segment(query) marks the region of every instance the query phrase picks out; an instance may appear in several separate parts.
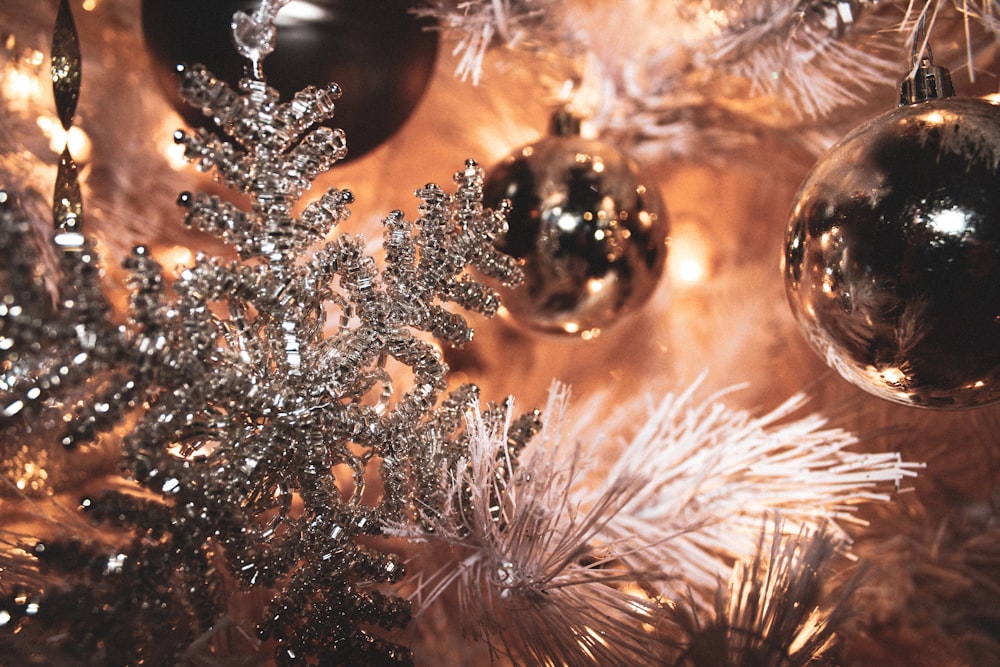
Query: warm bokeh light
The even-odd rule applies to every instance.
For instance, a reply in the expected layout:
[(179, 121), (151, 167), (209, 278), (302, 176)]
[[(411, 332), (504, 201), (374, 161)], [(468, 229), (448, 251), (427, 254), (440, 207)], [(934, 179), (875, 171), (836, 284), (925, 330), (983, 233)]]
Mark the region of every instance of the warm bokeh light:
[(668, 260), (668, 270), (671, 282), (676, 287), (689, 287), (704, 283), (711, 277), (714, 261), (714, 249), (702, 225), (698, 221), (682, 219), (674, 222), (671, 234), (670, 249)]
[(1, 86), (4, 98), (12, 100), (30, 100), (40, 97), (42, 88), (40, 79), (36, 76), (19, 68), (10, 67), (4, 74)]
[(156, 143), (161, 153), (165, 157), (169, 167), (175, 171), (184, 171), (190, 168), (188, 163), (184, 158), (184, 146), (174, 141), (174, 135), (181, 123), (180, 119), (172, 113), (168, 113), (156, 133)]
[(44, 98), (48, 93), (50, 85), (42, 74), (46, 57), (42, 52), (35, 49), (19, 48), (13, 35), (8, 35), (4, 41), (3, 49), (0, 53), (0, 95), (13, 111), (20, 111), (45, 103)]
[(89, 162), (92, 151), (92, 143), (90, 138), (84, 130), (76, 126), (72, 126), (67, 133), (55, 116), (40, 116), (36, 121), (38, 127), (49, 140), (49, 146), (52, 151), (58, 154), (62, 152), (64, 148), (68, 147), (70, 153), (78, 164)]
[(173, 279), (177, 278), (183, 268), (192, 266), (194, 262), (194, 254), (189, 248), (178, 245), (166, 246), (154, 249), (153, 255), (157, 262), (163, 267), (166, 274)]

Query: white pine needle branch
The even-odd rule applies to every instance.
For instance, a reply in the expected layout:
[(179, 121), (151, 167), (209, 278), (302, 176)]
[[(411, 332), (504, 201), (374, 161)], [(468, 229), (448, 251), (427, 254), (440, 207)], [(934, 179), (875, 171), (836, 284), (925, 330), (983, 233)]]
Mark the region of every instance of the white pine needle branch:
[(451, 548), (452, 560), (442, 565), (432, 556), (407, 565), (417, 584), (416, 607), (427, 607), (450, 587), (456, 587), (460, 617), (468, 634), (486, 639), (493, 649), (531, 664), (564, 665), (655, 664), (668, 645), (666, 638), (652, 639), (650, 629), (662, 614), (659, 602), (642, 593), (646, 574), (629, 566), (619, 558), (635, 546), (603, 542), (598, 536), (606, 531), (607, 523), (646, 484), (639, 472), (633, 478), (621, 477), (585, 509), (569, 492), (580, 480), (589, 457), (581, 445), (565, 446), (558, 436), (567, 393), (559, 388), (551, 393), (542, 431), (536, 436), (534, 451), (518, 464), (508, 457), (506, 427), (491, 431), (476, 412), (468, 415), (469, 457), (443, 476), (442, 483), (450, 486), (455, 502), (439, 513), (439, 521), (428, 533), (415, 533), (413, 527), (399, 527), (398, 531), (416, 539), (438, 540)]
[[(796, 534), (803, 526), (815, 529), (827, 522), (841, 540), (847, 537), (837, 522), (859, 521), (853, 514), (860, 503), (885, 502), (905, 477), (914, 476), (919, 465), (902, 461), (897, 453), (862, 454), (850, 451), (858, 439), (845, 430), (828, 426), (825, 418), (816, 413), (793, 419), (807, 399), (799, 393), (762, 418), (724, 405), (720, 393), (700, 403), (694, 399), (698, 383), (680, 394), (669, 394), (637, 414), (623, 409), (605, 421), (605, 432), (622, 434), (605, 480), (592, 489), (574, 490), (585, 497), (584, 506), (606, 493), (606, 486), (641, 469), (647, 482), (607, 523), (604, 538), (609, 541), (637, 539), (657, 547), (636, 552), (640, 563), (675, 573), (696, 592), (712, 590), (717, 579), (733, 562), (754, 554), (763, 518), (779, 513), (787, 530)], [(590, 410), (589, 414), (609, 414), (611, 410)], [(629, 424), (642, 424), (629, 435)], [(581, 423), (581, 434), (593, 427)]]
[[(828, 524), (838, 542), (847, 538), (833, 521), (848, 519), (855, 503), (888, 500), (884, 487), (896, 485), (915, 468), (895, 455), (863, 455), (844, 451), (857, 440), (816, 415), (790, 420), (806, 399), (798, 395), (760, 419), (722, 404), (719, 394), (700, 404), (693, 399), (697, 384), (681, 394), (668, 396), (643, 414), (640, 428), (615, 452), (608, 452), (611, 441), (585, 440), (573, 434), (594, 433), (595, 426), (582, 420), (567, 429), (565, 389), (555, 387), (543, 417), (545, 426), (518, 462), (512, 458), (506, 444), (506, 427), (491, 430), (477, 414), (468, 415), (468, 457), (442, 475), (441, 484), (450, 489), (448, 506), (428, 514), (438, 517), (425, 533), (410, 525), (396, 530), (412, 540), (434, 541), (446, 547), (447, 563), (439, 560), (442, 550), (426, 549), (409, 566), (417, 608), (426, 607), (454, 587), (461, 620), (468, 634), (485, 638), (494, 649), (534, 664), (662, 664), (666, 656), (676, 656), (686, 634), (677, 600), (690, 599), (693, 609), (709, 610), (717, 582), (739, 561), (760, 555), (761, 526), (776, 513), (784, 517), (781, 530), (794, 535)], [(613, 418), (610, 399), (605, 407), (586, 411), (606, 418), (599, 428), (615, 434), (636, 417), (626, 411)], [(796, 595), (795, 590), (766, 590), (766, 595)]]
[(848, 609), (847, 600), (853, 592), (857, 577), (834, 591), (826, 591), (834, 577), (832, 570), (839, 542), (825, 527), (815, 532), (804, 530), (797, 534), (786, 535), (779, 525), (761, 534), (756, 555), (737, 563), (724, 589), (720, 587), (716, 596), (712, 621), (702, 626), (693, 618), (690, 630), (690, 641), (681, 657), (674, 663), (676, 667), (816, 667), (835, 664), (830, 648), (835, 644), (835, 632), (846, 619)]
[(483, 64), (487, 51), (497, 46), (514, 46), (523, 39), (529, 28), (537, 28), (542, 10), (540, 0), (466, 0), (461, 2), (441, 1), (431, 3), (426, 7), (417, 7), (412, 10), (417, 16), (432, 16), (440, 22), (442, 29), (452, 37), (455, 43), (453, 54), (458, 56), (455, 75), (463, 81), (470, 79), (477, 86), (483, 74)]

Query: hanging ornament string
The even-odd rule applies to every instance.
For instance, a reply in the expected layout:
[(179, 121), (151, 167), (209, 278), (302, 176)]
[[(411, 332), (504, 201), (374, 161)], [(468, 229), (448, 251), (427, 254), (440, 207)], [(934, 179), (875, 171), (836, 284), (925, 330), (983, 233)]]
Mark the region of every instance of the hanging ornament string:
[(786, 232), (784, 263), (786, 289), (792, 309), (814, 348), (846, 379), (875, 395), (907, 405), (955, 409), (987, 405), (1000, 399), (1000, 177), (1000, 106), (984, 99), (955, 96), (949, 71), (932, 63), (924, 11), (914, 32), (910, 71), (900, 85), (900, 106), (856, 128), (817, 163), (799, 191)]

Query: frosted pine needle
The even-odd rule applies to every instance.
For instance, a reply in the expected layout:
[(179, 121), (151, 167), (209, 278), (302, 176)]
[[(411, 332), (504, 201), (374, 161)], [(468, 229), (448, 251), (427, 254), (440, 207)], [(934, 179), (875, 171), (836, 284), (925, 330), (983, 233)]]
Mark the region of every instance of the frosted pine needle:
[[(831, 521), (848, 518), (855, 503), (888, 500), (887, 491), (913, 472), (914, 465), (901, 462), (896, 455), (861, 455), (845, 451), (857, 439), (814, 415), (787, 421), (805, 400), (797, 395), (763, 418), (726, 407), (716, 396), (700, 404), (693, 399), (697, 384), (681, 394), (668, 396), (642, 416), (642, 426), (617, 449), (606, 441), (581, 439), (599, 428), (620, 433), (635, 415), (628, 412), (609, 418), (610, 409), (588, 409), (583, 413), (601, 415), (601, 425), (581, 421), (568, 428), (565, 389), (552, 390), (543, 428), (519, 463), (508, 457), (504, 430), (489, 430), (474, 413), (469, 416), (469, 462), (443, 474), (441, 482), (457, 500), (468, 489), (468, 501), (449, 504), (424, 534), (407, 528), (399, 531), (413, 539), (444, 543), (451, 559), (442, 565), (439, 554), (411, 562), (418, 606), (427, 607), (454, 585), (460, 602), (460, 618), (470, 635), (484, 635), (499, 651), (546, 664), (606, 664), (612, 654), (624, 661), (662, 662), (685, 636), (685, 600), (695, 609), (710, 610), (717, 583), (737, 561), (759, 554), (762, 524), (777, 512), (784, 518), (781, 530), (788, 533), (813, 532)], [(761, 596), (799, 595), (779, 582)], [(845, 533), (831, 522), (829, 543), (846, 541)]]
[[(707, 148), (732, 149), (734, 143), (753, 144), (763, 132), (780, 131), (783, 141), (803, 133), (799, 124), (816, 130), (815, 120), (863, 99), (873, 87), (894, 85), (901, 66), (891, 27), (895, 18), (874, 0), (805, 0), (797, 2), (775, 0), (711, 3), (699, 9), (676, 3), (635, 0), (612, 3), (557, 3), (550, 0), (438, 0), (419, 12), (435, 17), (455, 45), (458, 77), (478, 82), (490, 74), (491, 52), (502, 65), (513, 49), (533, 60), (551, 82), (551, 99), (570, 102), (587, 116), (589, 130), (628, 148), (634, 156), (652, 160), (681, 156), (704, 157)], [(563, 85), (573, 83), (568, 100)], [(670, 26), (659, 31), (649, 26)]]
[(459, 617), (468, 635), (484, 637), (497, 652), (517, 656), (527, 664), (575, 665), (654, 664), (665, 649), (664, 641), (652, 639), (647, 627), (661, 616), (660, 603), (642, 593), (640, 585), (645, 574), (619, 560), (636, 547), (623, 540), (620, 544), (603, 542), (599, 537), (608, 522), (643, 486), (642, 476), (620, 480), (586, 508), (569, 493), (585, 472), (588, 455), (582, 446), (562, 444), (559, 434), (567, 393), (558, 388), (551, 393), (542, 430), (535, 436), (532, 453), (517, 464), (509, 455), (506, 428), (491, 428), (475, 412), (468, 415), (469, 454), (465, 464), (442, 474), (441, 483), (451, 490), (448, 497), (459, 499), (466, 488), (471, 492), (467, 501), (448, 505), (426, 533), (400, 526), (399, 532), (415, 540), (444, 543), (454, 559), (442, 564), (431, 549), (412, 563), (417, 606), (427, 607), (454, 585), (459, 599)]
[[(579, 489), (590, 504), (616, 480), (642, 469), (647, 481), (641, 490), (607, 523), (605, 539), (615, 541), (638, 535), (643, 541), (659, 545), (656, 551), (642, 550), (636, 553), (642, 563), (683, 573), (683, 582), (697, 591), (711, 591), (718, 576), (727, 570), (730, 564), (755, 552), (762, 519), (775, 511), (783, 517), (786, 529), (794, 533), (806, 525), (814, 529), (827, 521), (840, 539), (847, 538), (839, 523), (857, 521), (853, 511), (862, 503), (887, 501), (904, 478), (915, 475), (916, 464), (903, 462), (896, 453), (863, 454), (850, 451), (858, 439), (847, 431), (829, 426), (819, 413), (793, 418), (806, 403), (805, 395), (797, 394), (761, 418), (726, 406), (720, 393), (700, 403), (694, 398), (698, 383), (681, 393), (665, 395), (658, 403), (609, 415), (609, 410), (586, 410), (606, 417), (601, 429), (618, 436), (606, 478), (591, 490)], [(594, 425), (582, 424), (568, 436), (594, 429)]]
[(435, 17), (455, 42), (453, 51), (459, 58), (455, 73), (462, 80), (470, 79), (475, 84), (479, 83), (483, 74), (483, 62), (488, 50), (500, 44), (513, 46), (523, 39), (531, 24), (537, 25), (542, 12), (540, 0), (480, 0), (455, 3), (447, 2), (436, 2), (413, 9), (415, 14)]
[(716, 595), (712, 620), (707, 625), (690, 627), (690, 640), (681, 657), (674, 663), (676, 667), (831, 667), (837, 663), (830, 650), (835, 642), (834, 632), (845, 620), (849, 607), (846, 603), (853, 590), (856, 579), (829, 593), (824, 590), (835, 577), (834, 568), (838, 540), (824, 528), (815, 532), (804, 530), (797, 534), (785, 534), (780, 525), (762, 533), (756, 554), (736, 564), (725, 588), (720, 587)]

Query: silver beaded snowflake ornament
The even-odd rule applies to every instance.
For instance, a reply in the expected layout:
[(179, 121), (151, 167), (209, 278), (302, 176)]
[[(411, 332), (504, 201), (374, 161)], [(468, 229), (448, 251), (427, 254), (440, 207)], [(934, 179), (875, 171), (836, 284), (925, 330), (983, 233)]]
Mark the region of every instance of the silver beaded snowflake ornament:
[[(496, 292), (464, 272), (470, 266), (509, 284), (520, 279), (515, 261), (493, 249), (492, 241), (505, 225), (505, 212), (482, 207), (482, 170), (471, 159), (457, 175), (454, 195), (431, 183), (417, 191), (420, 216), (411, 223), (397, 210), (384, 219), (385, 268), (368, 255), (364, 238), (331, 231), (350, 214), (351, 192), (332, 188), (294, 215), (292, 210), (314, 179), (347, 153), (344, 134), (318, 124), (332, 117), (339, 87), (307, 88), (285, 103), (263, 80), (246, 78), (235, 91), (201, 67), (179, 68), (181, 96), (213, 118), (229, 142), (205, 130), (175, 134), (188, 159), (249, 200), (250, 211), (205, 193), (180, 195), (188, 226), (216, 235), (235, 248), (239, 260), (228, 262), (200, 254), (170, 286), (148, 250), (140, 246), (125, 262), (132, 292), (127, 325), (117, 326), (101, 289), (97, 257), (87, 239), (62, 253), (61, 288), (71, 293), (51, 313), (29, 267), (17, 267), (18, 245), (6, 243), (10, 282), (2, 314), (5, 377), (0, 399), (7, 428), (19, 417), (68, 408), (58, 393), (68, 385), (91, 397), (65, 416), (65, 446), (87, 442), (129, 420), (132, 425), (121, 439), (124, 474), (154, 496), (112, 491), (83, 502), (92, 517), (133, 535), (128, 549), (112, 549), (107, 559), (121, 565), (83, 589), (117, 616), (96, 624), (94, 644), (120, 647), (122, 663), (153, 653), (169, 661), (189, 658), (200, 632), (212, 636), (231, 602), (219, 593), (231, 579), (272, 596), (256, 632), (273, 643), (279, 664), (408, 664), (410, 652), (370, 631), (405, 626), (411, 614), (409, 600), (379, 592), (376, 585), (403, 577), (403, 563), (379, 537), (383, 526), (416, 520), (429, 526), (439, 509), (452, 503), (438, 483), (442, 469), (466, 465), (465, 415), (477, 405), (477, 388), (463, 385), (443, 399), (448, 369), (432, 339), (460, 346), (473, 334), (465, 318), (444, 308), (444, 301), (490, 316), (500, 306)], [(103, 547), (66, 540), (28, 545), (34, 558), (21, 569), (63, 568), (67, 577), (79, 577), (78, 563)], [(45, 342), (55, 347), (61, 339), (73, 353), (38, 370), (20, 363)], [(24, 238), (27, 224), (20, 210), (4, 199), (0, 221), (9, 238)], [(530, 413), (513, 426), (510, 447), (517, 450), (536, 429), (538, 413)], [(34, 610), (43, 609), (52, 629), (82, 621), (40, 598)], [(30, 587), (27, 575), (7, 606), (14, 610)], [(394, 382), (403, 368), (412, 385), (398, 397)], [(167, 647), (156, 627), (165, 623), (173, 629)], [(489, 406), (487, 419), (503, 419), (503, 406)], [(32, 298), (23, 308), (15, 297), (23, 287)]]
[[(136, 478), (188, 504), (187, 494), (232, 518), (220, 538), (237, 575), (247, 583), (268, 585), (291, 573), (289, 584), (274, 600), (262, 634), (275, 634), (287, 654), (362, 655), (374, 640), (357, 627), (366, 622), (390, 627), (404, 623), (409, 614), (406, 601), (356, 589), (356, 581), (396, 581), (404, 569), (396, 557), (358, 546), (355, 537), (377, 535), (384, 522), (405, 519), (414, 500), (424, 512), (436, 505), (434, 483), (441, 466), (455, 465), (462, 455), (461, 438), (453, 438), (477, 395), (474, 387), (462, 387), (436, 408), (448, 371), (436, 347), (414, 333), (419, 330), (449, 344), (464, 344), (473, 334), (464, 319), (438, 303), (446, 300), (491, 316), (500, 304), (494, 291), (462, 272), (469, 264), (503, 281), (517, 280), (516, 264), (492, 248), (492, 239), (503, 230), (504, 214), (482, 208), (482, 170), (471, 160), (456, 174), (457, 190), (453, 197), (432, 183), (417, 191), (421, 215), (414, 224), (397, 211), (384, 219), (386, 268), (380, 272), (361, 238), (342, 234), (305, 255), (349, 214), (350, 192), (332, 188), (293, 218), (290, 210), (313, 179), (347, 152), (342, 132), (316, 125), (331, 116), (339, 88), (305, 89), (286, 104), (261, 80), (244, 79), (240, 96), (200, 67), (181, 72), (182, 97), (212, 116), (222, 130), (246, 148), (242, 151), (202, 130), (193, 135), (177, 134), (188, 158), (252, 200), (251, 213), (206, 194), (182, 195), (189, 225), (215, 233), (235, 247), (243, 261), (226, 266), (202, 256), (180, 276), (175, 304), (151, 298), (152, 320), (164, 325), (145, 347), (164, 351), (155, 366), (171, 376), (170, 390), (145, 416), (128, 440)], [(411, 369), (413, 385), (397, 401), (387, 364), (391, 359)], [(366, 498), (366, 479), (376, 474), (383, 488), (377, 502)], [(219, 535), (219, 513), (204, 526)], [(327, 621), (316, 623), (317, 611), (326, 608)], [(311, 606), (307, 625), (296, 625)], [(400, 648), (374, 648), (394, 656)]]

